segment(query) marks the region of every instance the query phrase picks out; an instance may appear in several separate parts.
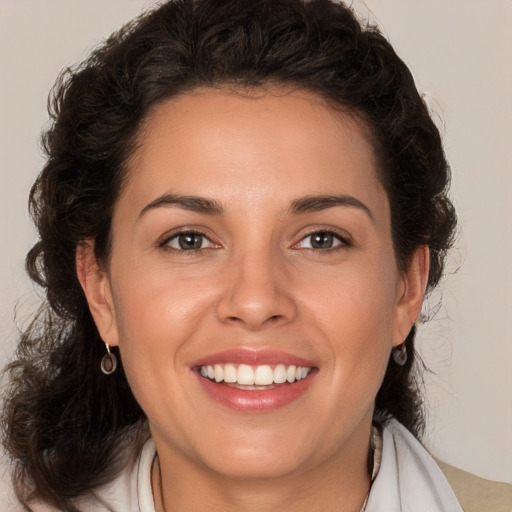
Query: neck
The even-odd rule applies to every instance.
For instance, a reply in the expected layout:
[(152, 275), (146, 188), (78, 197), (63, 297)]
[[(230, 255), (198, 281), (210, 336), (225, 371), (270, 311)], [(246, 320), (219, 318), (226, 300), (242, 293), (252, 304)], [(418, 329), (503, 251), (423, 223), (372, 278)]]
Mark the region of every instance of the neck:
[(240, 479), (214, 473), (176, 458), (169, 465), (157, 457), (152, 470), (152, 481), (156, 512), (180, 512), (205, 509), (214, 512), (260, 512), (264, 511), (297, 512), (360, 512), (371, 484), (368, 463), (371, 454), (368, 443), (357, 455), (349, 453), (334, 457), (320, 465), (302, 473), (267, 479)]

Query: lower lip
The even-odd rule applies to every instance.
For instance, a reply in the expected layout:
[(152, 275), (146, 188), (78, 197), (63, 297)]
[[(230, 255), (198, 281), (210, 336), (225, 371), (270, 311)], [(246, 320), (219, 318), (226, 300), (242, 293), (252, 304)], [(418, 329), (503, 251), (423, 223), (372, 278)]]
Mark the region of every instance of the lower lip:
[(278, 385), (274, 388), (266, 390), (251, 390), (239, 389), (220, 384), (207, 379), (196, 373), (200, 383), (208, 395), (216, 401), (237, 411), (255, 413), (270, 412), (286, 406), (299, 398), (305, 393), (317, 372), (314, 369), (305, 379), (292, 383)]

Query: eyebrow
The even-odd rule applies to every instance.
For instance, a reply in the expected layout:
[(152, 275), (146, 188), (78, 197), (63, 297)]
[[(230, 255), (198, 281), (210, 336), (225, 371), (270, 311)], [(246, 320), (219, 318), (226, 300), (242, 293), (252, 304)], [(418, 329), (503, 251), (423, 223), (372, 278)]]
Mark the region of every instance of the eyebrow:
[[(224, 209), (218, 201), (198, 196), (184, 196), (176, 194), (164, 194), (145, 206), (139, 214), (139, 219), (150, 211), (159, 208), (173, 206), (186, 210), (211, 215), (223, 215)], [(372, 221), (374, 220), (371, 210), (362, 202), (352, 196), (344, 195), (313, 195), (297, 199), (292, 202), (288, 210), (290, 214), (297, 214), (314, 212), (336, 207), (353, 207), (361, 210), (367, 214)]]
[(139, 214), (139, 219), (147, 213), (152, 210), (164, 207), (174, 206), (186, 210), (193, 211), (199, 213), (214, 215), (221, 215), (223, 212), (223, 208), (221, 204), (214, 200), (202, 197), (194, 196), (185, 196), (174, 194), (164, 194), (145, 206)]
[(344, 195), (320, 195), (318, 196), (307, 196), (293, 201), (289, 209), (290, 213), (295, 214), (314, 212), (340, 206), (345, 207), (353, 207), (361, 210), (367, 214), (372, 221), (375, 219), (371, 211), (364, 203), (352, 196)]

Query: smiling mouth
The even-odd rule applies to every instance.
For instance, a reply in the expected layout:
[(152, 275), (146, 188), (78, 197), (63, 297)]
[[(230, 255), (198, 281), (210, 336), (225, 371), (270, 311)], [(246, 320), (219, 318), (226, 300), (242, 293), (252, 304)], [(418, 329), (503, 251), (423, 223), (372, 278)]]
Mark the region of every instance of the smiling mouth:
[(200, 376), (215, 383), (243, 390), (262, 390), (271, 389), (283, 384), (292, 384), (307, 378), (313, 368), (311, 367), (279, 364), (275, 365), (261, 365), (253, 366), (245, 364), (236, 365), (231, 363), (223, 364), (204, 365), (198, 368)]
[(221, 354), (216, 354), (197, 362), (192, 368), (200, 383), (202, 388), (211, 399), (239, 413), (248, 413), (257, 414), (268, 413), (282, 408), (294, 402), (307, 392), (319, 371), (318, 367), (312, 365), (306, 360), (284, 353), (269, 351), (231, 350)]

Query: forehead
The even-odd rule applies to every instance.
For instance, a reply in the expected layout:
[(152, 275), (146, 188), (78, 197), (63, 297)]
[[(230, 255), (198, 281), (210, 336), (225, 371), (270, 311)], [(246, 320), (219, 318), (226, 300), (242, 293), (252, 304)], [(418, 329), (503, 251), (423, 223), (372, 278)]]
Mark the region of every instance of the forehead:
[(366, 127), (357, 117), (336, 110), (315, 94), (302, 91), (270, 90), (234, 91), (202, 88), (169, 100), (157, 106), (148, 116), (140, 133), (138, 148), (130, 162), (125, 191), (135, 200), (150, 200), (164, 192), (210, 196), (225, 201), (237, 200), (244, 194), (293, 200), (293, 196), (332, 193), (357, 194), (368, 201), (381, 200), (383, 191), (378, 179), (374, 153)]

